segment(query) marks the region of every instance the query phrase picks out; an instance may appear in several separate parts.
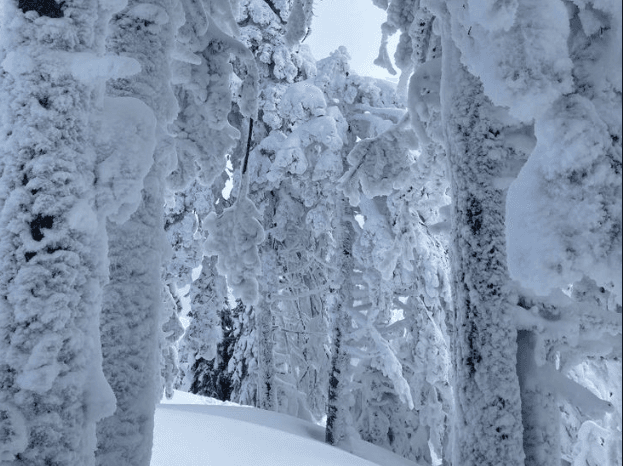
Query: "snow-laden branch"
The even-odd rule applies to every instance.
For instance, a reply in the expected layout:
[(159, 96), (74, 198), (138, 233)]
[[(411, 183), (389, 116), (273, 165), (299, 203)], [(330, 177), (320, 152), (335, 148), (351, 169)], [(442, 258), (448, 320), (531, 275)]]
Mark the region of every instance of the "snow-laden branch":
[(260, 222), (261, 214), (243, 190), (242, 194), (232, 206), (224, 210), (222, 214), (217, 216), (215, 212), (210, 213), (204, 221), (204, 225), (208, 233), (208, 238), (204, 245), (205, 253), (218, 256), (217, 269), (219, 273), (227, 277), (227, 281), (235, 297), (240, 299), (247, 305), (255, 304), (259, 301), (258, 284), (257, 278), (261, 273), (261, 264), (258, 252), (258, 245), (264, 241), (264, 232)]
[(602, 418), (605, 414), (614, 412), (614, 406), (609, 402), (601, 399), (585, 387), (567, 377), (559, 371), (551, 364), (546, 364), (535, 369), (535, 372), (528, 382), (535, 387), (539, 385), (565, 399), (586, 416), (593, 419)]
[(518, 330), (529, 330), (535, 333), (537, 340), (535, 350), (535, 355), (538, 364), (543, 365), (553, 350), (561, 352), (563, 357), (572, 362), (590, 356), (621, 355), (621, 338), (622, 318), (621, 314), (607, 311), (597, 306), (586, 303), (575, 303), (561, 293), (557, 296), (550, 296), (549, 302), (542, 301), (527, 309), (521, 306), (512, 306), (513, 315)]
[(391, 194), (394, 190), (405, 186), (411, 179), (411, 167), (415, 161), (410, 150), (417, 148), (417, 142), (410, 126), (408, 117), (404, 117), (399, 123), (377, 137), (360, 141), (349, 154), (347, 159), (351, 167), (342, 177), (339, 182), (351, 205), (355, 206), (359, 204), (361, 193), (370, 198)]
[(292, 294), (281, 294), (272, 296), (272, 301), (295, 301), (312, 296), (326, 294), (331, 288), (331, 284), (326, 284), (326, 285), (300, 293)]

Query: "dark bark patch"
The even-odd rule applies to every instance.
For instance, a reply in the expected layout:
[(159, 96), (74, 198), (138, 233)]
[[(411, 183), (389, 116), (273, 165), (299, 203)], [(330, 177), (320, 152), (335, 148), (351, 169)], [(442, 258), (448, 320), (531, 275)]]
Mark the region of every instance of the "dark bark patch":
[(467, 223), (473, 235), (478, 235), (482, 227), (482, 221), (483, 213), (482, 206), (479, 200), (472, 196), (467, 199), (467, 210), (466, 208)]
[(482, 361), (482, 355), (480, 354), (479, 335), (476, 324), (471, 320), (466, 323), (467, 329), (467, 334), (468, 354), (465, 360), (465, 365), (467, 366), (470, 376), (474, 376), (477, 371), (477, 367)]
[(38, 214), (33, 221), (30, 222), (31, 235), (34, 240), (40, 242), (44, 237), (42, 230), (43, 228), (48, 229), (52, 229), (54, 222), (54, 216), (44, 215)]
[(44, 96), (37, 99), (41, 107), (45, 109), (49, 109), (50, 105), (50, 101), (48, 97), (46, 96)]
[(22, 10), (24, 14), (29, 11), (36, 11), (40, 16), (44, 16), (52, 18), (63, 18), (63, 8), (64, 2), (58, 3), (53, 0), (18, 0), (18, 8)]

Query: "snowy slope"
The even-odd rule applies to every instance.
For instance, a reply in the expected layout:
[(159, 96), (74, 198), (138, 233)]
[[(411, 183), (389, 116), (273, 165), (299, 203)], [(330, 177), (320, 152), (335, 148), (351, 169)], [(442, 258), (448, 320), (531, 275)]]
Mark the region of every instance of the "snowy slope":
[(157, 405), (155, 425), (154, 444), (151, 466), (418, 466), (390, 452), (362, 441), (354, 441), (351, 447), (353, 454), (323, 443), (324, 431), (322, 427), (289, 416), (201, 397), (182, 392), (176, 392), (174, 398)]

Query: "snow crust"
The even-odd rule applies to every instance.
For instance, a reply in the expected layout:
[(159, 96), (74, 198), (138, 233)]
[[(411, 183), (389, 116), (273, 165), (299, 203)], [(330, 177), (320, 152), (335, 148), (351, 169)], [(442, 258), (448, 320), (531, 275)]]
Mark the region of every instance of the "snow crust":
[(274, 183), (278, 183), (288, 174), (301, 175), (305, 173), (309, 167), (315, 160), (311, 160), (307, 157), (306, 152), (311, 154), (315, 145), (318, 150), (325, 152), (318, 158), (314, 168), (313, 175), (315, 179), (321, 179), (341, 168), (341, 160), (336, 160), (338, 152), (342, 145), (342, 141), (338, 134), (335, 119), (329, 116), (322, 116), (306, 122), (294, 130), (280, 145), (276, 152), (275, 160), (266, 176), (268, 180)]
[(128, 0), (99, 0), (98, 2), (101, 8), (105, 11), (109, 13), (114, 13), (122, 10), (127, 6)]
[(61, 366), (57, 359), (62, 346), (62, 338), (57, 335), (44, 335), (33, 347), (26, 363), (16, 379), (17, 384), (20, 388), (42, 394), (51, 389), (54, 381), (61, 371)]
[(72, 74), (75, 78), (83, 82), (91, 82), (98, 79), (116, 79), (130, 76), (137, 74), (141, 71), (141, 67), (138, 61), (132, 58), (128, 57), (108, 55), (100, 56), (87, 53), (74, 53), (69, 55), (68, 64)]
[[(44, 61), (52, 66), (53, 72), (61, 74), (67, 71), (76, 79), (85, 83), (91, 83), (95, 80), (104, 79), (113, 79), (131, 76), (140, 72), (141, 68), (139, 62), (133, 58), (113, 55), (99, 55), (88, 52), (70, 52), (54, 51), (45, 56)], [(9, 73), (16, 75), (31, 73), (35, 71), (35, 63), (27, 50), (17, 50), (9, 51), (0, 65)]]
[(165, 9), (158, 5), (147, 3), (136, 3), (131, 6), (125, 14), (144, 21), (146, 23), (152, 23), (158, 26), (166, 25), (170, 19), (168, 14)]
[(287, 116), (294, 123), (307, 119), (311, 116), (320, 116), (325, 114), (327, 105), (323, 94), (321, 90), (309, 82), (300, 82), (288, 86), (279, 103), (279, 109), (282, 116)]

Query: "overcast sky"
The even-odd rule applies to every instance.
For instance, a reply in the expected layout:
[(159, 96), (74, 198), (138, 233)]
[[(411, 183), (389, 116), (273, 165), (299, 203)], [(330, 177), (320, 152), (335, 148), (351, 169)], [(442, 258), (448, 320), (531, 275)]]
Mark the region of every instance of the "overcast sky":
[[(359, 74), (383, 78), (391, 78), (390, 74), (372, 63), (377, 56), (381, 38), (380, 26), (385, 19), (385, 12), (374, 5), (371, 0), (316, 0), (314, 8), (315, 15), (312, 25), (312, 32), (305, 42), (311, 47), (314, 57), (318, 60), (326, 57), (341, 45), (346, 46), (352, 58), (351, 68)], [(390, 56), (393, 56), (393, 50), (397, 41), (397, 33), (390, 43)]]

